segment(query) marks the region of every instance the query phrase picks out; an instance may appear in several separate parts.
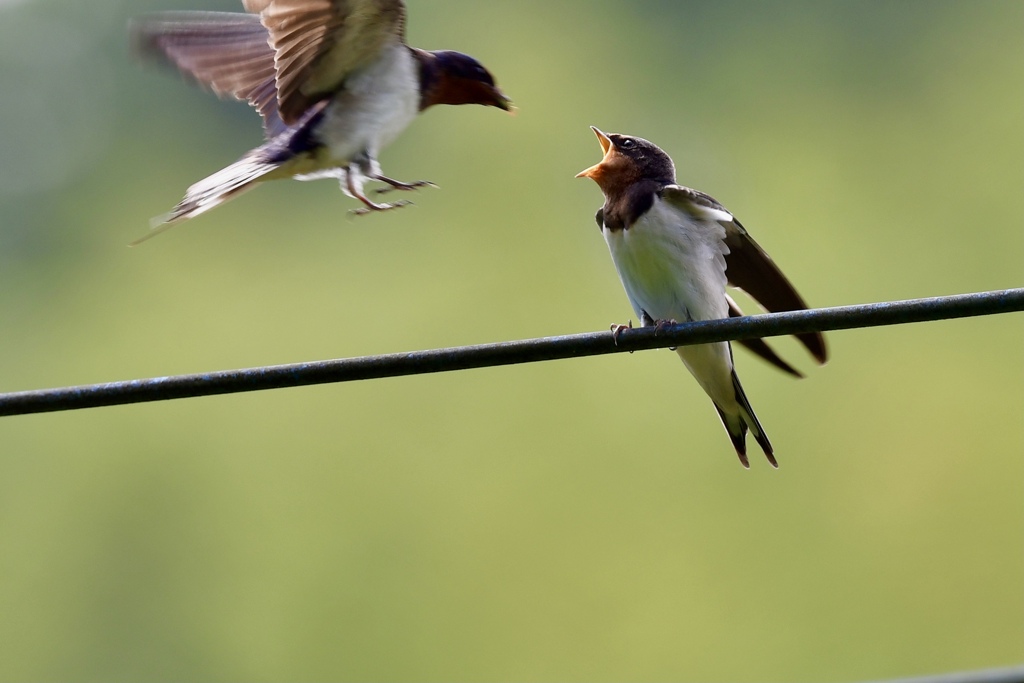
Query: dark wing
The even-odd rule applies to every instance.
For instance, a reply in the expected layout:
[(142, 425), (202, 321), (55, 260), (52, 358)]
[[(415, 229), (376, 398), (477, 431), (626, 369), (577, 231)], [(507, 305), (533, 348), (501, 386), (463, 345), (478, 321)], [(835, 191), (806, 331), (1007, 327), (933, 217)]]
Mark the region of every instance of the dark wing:
[(274, 48), (278, 105), (282, 120), (291, 126), (313, 104), (334, 92), (351, 72), (371, 63), (390, 42), (404, 42), (405, 6), (403, 0), (242, 0), (245, 9), (256, 15), (270, 33), (270, 45)]
[(175, 67), (191, 80), (221, 96), (247, 101), (261, 113), (268, 138), (284, 129), (278, 114), (278, 103), (275, 82), (276, 74), (273, 49), (270, 44), (268, 32), (256, 16), (238, 13), (206, 12), (167, 12), (150, 15), (132, 22), (130, 28), (133, 52), (141, 59)]
[[(806, 303), (764, 250), (752, 239), (740, 223), (734, 220), (722, 223), (726, 230), (726, 243), (731, 253), (726, 256), (727, 274), (730, 284), (744, 290), (770, 312), (779, 312), (808, 309)], [(828, 358), (827, 347), (822, 333), (804, 333), (796, 336), (818, 362), (824, 364)]]
[[(763, 339), (744, 339), (737, 342), (777, 368), (798, 378), (802, 378), (803, 374), (798, 371), (781, 358), (777, 354)], [(732, 298), (727, 295), (730, 317), (742, 317), (744, 314)]]
[[(731, 252), (726, 257), (726, 274), (730, 285), (744, 290), (768, 311), (777, 312), (808, 309), (807, 305), (772, 260), (749, 235), (740, 223), (720, 204), (708, 195), (682, 186), (672, 185), (662, 189), (661, 196), (678, 208), (708, 220), (716, 220), (726, 229), (725, 242)], [(795, 335), (819, 363), (826, 363), (828, 356), (827, 349), (823, 335), (818, 332)]]
[(719, 213), (727, 215), (731, 221), (732, 216), (722, 205), (709, 195), (694, 189), (679, 185), (666, 185), (659, 192), (660, 196), (677, 208), (699, 217), (708, 217), (708, 213)]

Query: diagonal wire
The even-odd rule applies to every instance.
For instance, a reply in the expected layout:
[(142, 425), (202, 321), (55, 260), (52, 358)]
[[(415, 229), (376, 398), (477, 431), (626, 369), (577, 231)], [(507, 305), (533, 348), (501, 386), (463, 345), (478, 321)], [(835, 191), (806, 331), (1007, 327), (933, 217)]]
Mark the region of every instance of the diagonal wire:
[(656, 331), (653, 327), (623, 331), (616, 342), (610, 332), (589, 333), (482, 345), (188, 375), (135, 380), (83, 386), (0, 394), (0, 416), (22, 415), (334, 383), (481, 368), (725, 341), (962, 318), (1024, 311), (1024, 288), (934, 298), (798, 311), (672, 325)]

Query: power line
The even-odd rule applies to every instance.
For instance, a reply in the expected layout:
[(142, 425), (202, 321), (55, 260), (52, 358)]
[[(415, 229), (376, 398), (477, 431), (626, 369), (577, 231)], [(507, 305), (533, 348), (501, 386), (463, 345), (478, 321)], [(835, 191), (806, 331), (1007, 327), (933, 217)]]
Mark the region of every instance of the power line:
[(1024, 288), (934, 298), (788, 312), (672, 325), (659, 330), (650, 327), (623, 331), (616, 342), (609, 331), (472, 346), (178, 376), (146, 379), (73, 387), (0, 394), (0, 416), (11, 416), (306, 386), (500, 366), (724, 341), (913, 323), (1024, 311)]
[(878, 683), (1024, 683), (1024, 666), (1014, 667), (928, 676), (891, 680)]

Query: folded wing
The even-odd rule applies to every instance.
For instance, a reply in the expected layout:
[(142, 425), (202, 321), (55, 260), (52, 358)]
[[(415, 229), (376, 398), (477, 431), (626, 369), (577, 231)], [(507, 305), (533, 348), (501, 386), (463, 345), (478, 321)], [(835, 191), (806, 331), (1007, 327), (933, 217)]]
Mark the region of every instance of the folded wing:
[[(767, 344), (763, 339), (751, 339), (737, 340), (738, 343), (777, 368), (797, 378), (802, 378), (804, 375), (794, 368), (779, 356), (772, 347)], [(734, 300), (726, 294), (726, 296), (729, 306), (729, 313), (730, 317), (742, 317), (744, 314)]]
[[(726, 230), (725, 242), (730, 252), (726, 257), (726, 275), (730, 285), (744, 290), (768, 311), (777, 312), (808, 309), (807, 304), (771, 259), (749, 235), (740, 223), (720, 204), (708, 195), (692, 189), (676, 185), (669, 185), (661, 191), (662, 197), (680, 209), (705, 218), (718, 221)], [(819, 363), (826, 363), (828, 356), (827, 347), (823, 335), (818, 332), (795, 335)], [(753, 350), (774, 364), (779, 365), (763, 353), (763, 348)]]

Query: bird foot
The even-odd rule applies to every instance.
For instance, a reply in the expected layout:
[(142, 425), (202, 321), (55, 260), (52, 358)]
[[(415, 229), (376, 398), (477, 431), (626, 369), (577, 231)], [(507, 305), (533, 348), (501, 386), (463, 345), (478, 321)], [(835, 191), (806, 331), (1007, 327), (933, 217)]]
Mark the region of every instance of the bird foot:
[(679, 324), (676, 320), (672, 319), (661, 319), (654, 322), (655, 331), (655, 335), (662, 333), (666, 327), (675, 325)]
[(403, 191), (414, 191), (424, 187), (438, 188), (436, 184), (430, 181), (423, 180), (411, 182), (403, 182), (381, 175), (373, 176), (373, 179), (387, 184), (389, 187), (380, 188), (373, 190), (377, 194), (385, 194), (396, 190)]
[(619, 324), (612, 324), (610, 328), (613, 338), (613, 343), (618, 347), (618, 338), (621, 333), (626, 330), (632, 330), (633, 328), (632, 320), (629, 320), (627, 325)]
[(364, 201), (365, 206), (362, 208), (350, 210), (349, 214), (353, 216), (359, 216), (366, 215), (371, 213), (387, 211), (399, 208), (413, 204), (411, 201), (403, 200), (399, 202), (379, 204), (369, 201)]
[[(657, 321), (654, 323), (655, 331), (656, 336), (664, 331), (665, 327), (676, 325), (679, 323), (673, 319), (669, 319), (667, 320), (663, 319)], [(672, 351), (676, 351), (678, 347), (667, 347)]]

